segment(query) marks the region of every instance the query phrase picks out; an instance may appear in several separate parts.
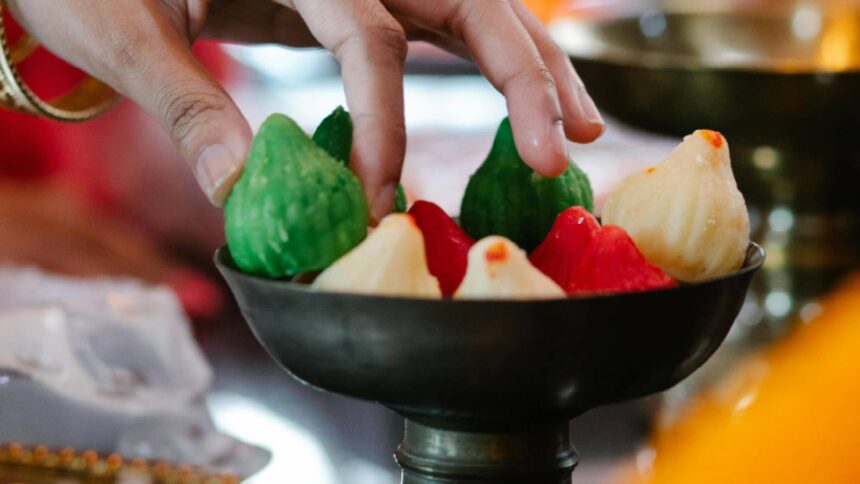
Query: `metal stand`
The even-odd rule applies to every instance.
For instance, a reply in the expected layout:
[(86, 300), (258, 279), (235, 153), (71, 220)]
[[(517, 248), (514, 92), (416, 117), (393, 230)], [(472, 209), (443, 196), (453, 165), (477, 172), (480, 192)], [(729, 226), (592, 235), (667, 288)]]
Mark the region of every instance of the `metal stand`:
[(402, 484), (445, 484), (491, 482), (500, 483), (570, 484), (572, 472), (578, 460), (577, 452), (571, 445), (567, 421), (516, 432), (504, 432), (496, 433), (446, 430), (427, 426), (407, 419), (405, 426), (405, 437), (394, 455), (403, 472)]

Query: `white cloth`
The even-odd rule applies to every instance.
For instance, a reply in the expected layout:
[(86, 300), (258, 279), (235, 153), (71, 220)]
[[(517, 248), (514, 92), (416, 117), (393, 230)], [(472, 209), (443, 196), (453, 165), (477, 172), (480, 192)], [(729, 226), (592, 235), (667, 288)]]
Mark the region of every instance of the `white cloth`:
[(268, 453), (217, 432), (204, 405), (204, 396), (212, 380), (212, 371), (190, 333), (190, 324), (173, 292), (167, 288), (147, 286), (134, 280), (104, 279), (78, 279), (51, 275), (32, 268), (0, 268), (0, 440), (120, 453), (127, 456), (160, 459), (200, 466), (219, 472), (227, 471), (246, 476), (261, 468), (268, 459)]

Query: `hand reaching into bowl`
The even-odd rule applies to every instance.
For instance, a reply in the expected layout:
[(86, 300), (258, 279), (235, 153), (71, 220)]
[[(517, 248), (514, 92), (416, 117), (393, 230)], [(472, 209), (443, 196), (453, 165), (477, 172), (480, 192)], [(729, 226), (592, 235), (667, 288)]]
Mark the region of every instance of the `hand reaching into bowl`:
[(356, 125), (352, 165), (363, 184), (372, 216), (378, 219), (390, 212), (405, 150), (402, 84), (407, 40), (425, 40), (474, 60), (491, 83), (506, 96), (516, 143), (525, 161), (544, 176), (558, 175), (568, 167), (565, 138), (581, 142), (593, 141), (603, 132), (604, 123), (565, 54), (553, 42), (547, 32), (518, 0), (257, 0), (65, 0), (5, 0), (12, 13), (28, 31), (61, 57), (114, 87), (158, 118), (194, 171), (201, 186), (213, 202), (222, 205), (242, 167), (252, 138), (250, 126), (227, 94), (193, 57), (188, 46), (198, 37), (257, 43), (278, 43), (293, 46), (322, 46), (333, 52), (342, 66), (346, 95)]

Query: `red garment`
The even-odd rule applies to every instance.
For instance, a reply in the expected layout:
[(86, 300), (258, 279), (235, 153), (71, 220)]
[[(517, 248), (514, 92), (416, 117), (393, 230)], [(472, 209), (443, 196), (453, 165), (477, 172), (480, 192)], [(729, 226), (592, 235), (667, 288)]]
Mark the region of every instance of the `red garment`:
[[(111, 152), (100, 147), (115, 134), (132, 132), (140, 117), (139, 109), (125, 101), (103, 117), (87, 123), (73, 124), (58, 122), (0, 108), (0, 178), (32, 179), (50, 176), (72, 176), (74, 184), (92, 199), (109, 204), (113, 195), (110, 181), (99, 176), (99, 163), (109, 163)], [(44, 48), (40, 48), (18, 67), (28, 87), (43, 99), (49, 99), (68, 92), (85, 76), (81, 71), (59, 59)], [(226, 80), (234, 70), (229, 59), (216, 43), (199, 42), (194, 49), (195, 54), (220, 80)], [(4, 12), (9, 39), (12, 44), (21, 36), (21, 28)], [(78, 164), (84, 165), (80, 170)]]
[[(153, 240), (175, 246), (184, 246), (171, 238), (177, 232), (176, 227), (185, 227), (189, 245), (205, 252), (222, 243), (220, 215), (197, 189), (190, 171), (185, 167), (166, 135), (140, 108), (124, 99), (103, 117), (85, 123), (63, 123), (13, 111), (0, 107), (0, 180), (51, 180), (72, 188), (87, 201), (91, 208), (116, 218)], [(41, 48), (19, 66), (23, 80), (40, 98), (49, 99), (68, 92), (85, 76), (82, 72)], [(177, 265), (165, 281), (153, 281), (172, 285), (190, 316), (210, 316), (220, 308), (224, 298), (220, 289), (208, 276)], [(229, 80), (239, 71), (216, 43), (199, 42), (193, 49), (198, 58), (222, 81)], [(11, 44), (20, 37), (21, 29), (8, 16), (4, 19)]]

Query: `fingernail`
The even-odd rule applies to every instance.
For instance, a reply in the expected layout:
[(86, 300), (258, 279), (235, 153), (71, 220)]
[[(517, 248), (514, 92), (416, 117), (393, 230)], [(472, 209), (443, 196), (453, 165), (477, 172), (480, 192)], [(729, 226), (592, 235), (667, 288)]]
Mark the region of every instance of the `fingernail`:
[(575, 95), (580, 112), (584, 119), (590, 124), (600, 126), (601, 132), (605, 131), (605, 123), (596, 105), (591, 97), (588, 93), (585, 85), (581, 78), (576, 71), (572, 63), (568, 61), (568, 69), (575, 86)]
[(379, 190), (371, 205), (371, 225), (375, 226), (386, 216), (392, 211), (396, 190), (396, 183), (390, 183), (382, 186)]
[(223, 144), (216, 144), (208, 147), (203, 150), (197, 160), (196, 167), (196, 176), (199, 184), (212, 203), (222, 207), (230, 191), (241, 173), (242, 161)]
[(589, 124), (600, 126), (605, 130), (605, 123), (596, 105), (590, 95), (583, 89), (579, 94), (580, 104), (583, 114)]

